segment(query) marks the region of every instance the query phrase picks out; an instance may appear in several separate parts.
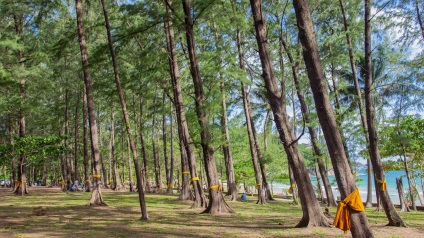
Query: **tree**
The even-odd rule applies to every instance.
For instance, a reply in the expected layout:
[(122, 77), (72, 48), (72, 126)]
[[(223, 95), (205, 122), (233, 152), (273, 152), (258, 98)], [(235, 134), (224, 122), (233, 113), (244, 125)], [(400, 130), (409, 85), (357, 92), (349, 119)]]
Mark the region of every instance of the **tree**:
[(197, 176), (196, 161), (194, 151), (189, 132), (184, 107), (181, 86), (179, 80), (179, 71), (175, 41), (174, 30), (172, 22), (172, 14), (171, 7), (172, 1), (166, 0), (166, 6), (167, 14), (165, 20), (165, 31), (167, 38), (170, 72), (171, 74), (171, 79), (174, 98), (174, 104), (176, 111), (177, 123), (180, 142), (182, 178), (182, 191), (179, 199), (191, 199), (192, 197), (190, 193), (188, 184), (189, 180), (188, 175), (191, 174), (194, 193), (194, 199), (193, 208), (202, 207), (206, 207), (206, 198), (199, 182), (200, 181), (192, 178), (198, 178)]
[[(330, 155), (342, 200), (353, 192), (356, 191), (356, 184), (347, 159), (342, 141), (332, 109), (326, 87), (325, 79), (320, 62), (312, 21), (310, 17), (310, 12), (308, 3), (304, 0), (295, 0), (293, 3), (295, 9), (300, 41), (303, 47), (303, 56), (305, 63), (311, 88), (313, 93), (315, 105), (317, 109), (318, 116), (324, 135)], [(373, 235), (366, 216), (364, 212), (357, 212), (350, 209), (350, 216), (353, 225), (351, 229), (353, 237), (372, 237)]]
[(281, 92), (278, 88), (271, 61), (267, 37), (267, 32), (264, 18), (263, 17), (261, 7), (262, 4), (260, 0), (252, 0), (250, 1), (256, 33), (256, 37), (262, 68), (262, 75), (270, 104), (273, 111), (274, 119), (280, 138), (285, 150), (291, 167), (295, 176), (296, 182), (299, 188), (299, 195), (302, 205), (303, 217), (296, 227), (313, 226), (330, 226), (330, 223), (326, 217), (322, 213), (310, 181), (305, 175), (307, 174), (306, 167), (304, 163), (298, 147), (297, 141), (292, 131), (285, 107), (282, 103), (282, 97)]
[(114, 48), (111, 35), (110, 26), (107, 8), (106, 7), (105, 0), (101, 0), (102, 4), (108, 40), (114, 73), (116, 86), (121, 104), (124, 119), (125, 123), (125, 127), (131, 149), (132, 154), (136, 172), (138, 192), (139, 194), (139, 200), (141, 211), (141, 215), (142, 215), (141, 219), (147, 220), (148, 218), (147, 210), (145, 200), (142, 181), (141, 168), (139, 164), (139, 159), (137, 153), (138, 153), (133, 139), (129, 117), (126, 104), (122, 90), (119, 75), (117, 63), (116, 61)]
[(204, 102), (205, 102), (205, 95), (203, 91), (202, 81), (197, 56), (195, 43), (194, 39), (193, 22), (191, 15), (191, 8), (189, 0), (183, 0), (183, 5), (185, 20), (185, 30), (189, 56), (190, 62), (190, 69), (195, 91), (195, 96), (196, 114), (201, 130), (200, 134), (203, 153), (204, 164), (209, 187), (209, 205), (203, 213), (217, 214), (220, 213), (230, 213), (234, 212), (225, 201), (220, 188), (214, 155), (214, 151), (210, 144), (211, 135), (209, 129), (209, 121)]
[(370, 141), (370, 156), (376, 178), (381, 187), (379, 193), (382, 204), (389, 222), (389, 226), (406, 226), (406, 224), (396, 211), (388, 193), (387, 189), (384, 189), (385, 177), (383, 168), (381, 162), (380, 154), (378, 146), (378, 136), (375, 127), (375, 119), (373, 102), (372, 100), (373, 82), (371, 54), (371, 0), (365, 0), (365, 12), (364, 16), (365, 24), (365, 35), (364, 39), (365, 49), (365, 72), (366, 72), (364, 93), (365, 91), (365, 103), (367, 120), (369, 141)]
[(76, 0), (75, 3), (77, 19), (78, 35), (81, 54), (81, 61), (83, 69), (84, 75), (84, 81), (87, 99), (88, 116), (90, 129), (93, 171), (95, 173), (91, 176), (94, 178), (92, 190), (92, 195), (89, 204), (92, 205), (106, 205), (102, 197), (101, 190), (101, 180), (99, 160), (99, 146), (98, 139), (97, 126), (93, 93), (91, 75), (88, 62), (88, 52), (85, 38), (84, 33), (84, 28), (82, 18), (83, 18), (82, 5), (81, 0)]

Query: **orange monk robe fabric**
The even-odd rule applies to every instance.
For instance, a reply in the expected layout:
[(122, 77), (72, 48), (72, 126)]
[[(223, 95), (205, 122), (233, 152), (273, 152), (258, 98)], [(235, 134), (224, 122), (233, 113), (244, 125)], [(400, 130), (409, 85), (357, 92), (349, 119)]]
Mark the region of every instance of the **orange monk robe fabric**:
[(358, 188), (356, 189), (343, 200), (338, 205), (336, 216), (333, 223), (334, 226), (344, 231), (345, 235), (349, 229), (350, 231), (351, 225), (349, 207), (354, 210), (360, 212), (364, 212), (365, 210), (364, 206), (361, 199)]

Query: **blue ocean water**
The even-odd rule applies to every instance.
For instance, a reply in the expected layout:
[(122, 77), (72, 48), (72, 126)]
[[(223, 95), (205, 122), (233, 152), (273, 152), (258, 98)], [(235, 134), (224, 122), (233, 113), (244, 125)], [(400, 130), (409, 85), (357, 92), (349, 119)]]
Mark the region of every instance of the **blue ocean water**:
[[(400, 204), (399, 199), (396, 183), (396, 178), (402, 177), (402, 181), (405, 194), (406, 195), (408, 189), (409, 189), (405, 171), (389, 171), (385, 172), (387, 188), (391, 199), (394, 204)], [(366, 170), (359, 170), (357, 178), (357, 186), (360, 192), (361, 198), (365, 203), (367, 196), (367, 188), (368, 178)], [(423, 194), (422, 189), (421, 182), (416, 175), (416, 187), (420, 193), (421, 199)], [(376, 204), (376, 199), (374, 179), (372, 177), (371, 181), (372, 181), (373, 190), (372, 202)], [(330, 182), (336, 181), (334, 176), (329, 176)], [(418, 197), (415, 202), (417, 206), (421, 204)], [(311, 180), (314, 185), (316, 184), (316, 179), (311, 177)], [(335, 196), (340, 196), (336, 188), (335, 192)], [(334, 183), (334, 187), (338, 186)]]
[[(399, 197), (396, 185), (396, 178), (402, 177), (403, 186), (405, 195), (406, 196), (409, 188), (405, 172), (403, 171), (389, 171), (385, 172), (387, 188), (392, 202), (395, 204), (400, 204)], [(361, 198), (365, 202), (367, 198), (367, 186), (368, 180), (366, 170), (359, 170), (357, 176), (357, 186), (360, 192)], [(275, 183), (271, 185), (274, 192), (274, 194), (285, 194), (290, 186), (289, 184)], [(340, 194), (337, 187), (336, 181), (334, 176), (329, 176), (330, 183), (332, 183), (333, 191), (335, 197), (337, 198)], [(418, 190), (422, 200), (423, 200), (423, 193), (421, 183), (417, 175), (416, 177), (416, 186)], [(377, 202), (376, 198), (374, 180), (372, 177), (372, 202), (375, 203)], [(311, 181), (314, 187), (317, 188), (316, 177), (311, 177)], [(417, 197), (414, 204), (421, 205), (420, 201)], [(324, 188), (321, 183), (323, 192)]]

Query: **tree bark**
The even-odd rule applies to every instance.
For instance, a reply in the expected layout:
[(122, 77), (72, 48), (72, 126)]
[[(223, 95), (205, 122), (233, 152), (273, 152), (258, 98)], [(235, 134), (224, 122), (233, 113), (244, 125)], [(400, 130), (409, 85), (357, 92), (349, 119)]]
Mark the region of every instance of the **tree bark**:
[[(364, 135), (366, 140), (366, 147), (369, 155), (370, 155), (369, 143), (368, 130), (365, 113), (364, 113), (362, 97), (356, 70), (356, 66), (354, 58), (353, 46), (351, 38), (349, 32), (349, 23), (348, 23), (343, 0), (339, 0), (341, 11), (343, 16), (343, 20), (346, 39), (348, 45), (349, 59), (356, 92), (358, 108), (360, 113), (361, 122), (363, 130)], [(369, 157), (367, 159), (368, 178), (367, 189), (367, 199), (365, 205), (367, 207), (372, 207), (372, 185), (371, 181), (372, 179), (371, 166), (371, 162)]]
[(141, 189), (145, 188), (147, 193), (149, 193), (151, 192), (150, 183), (150, 179), (148, 171), (148, 165), (145, 144), (144, 132), (143, 134), (144, 129), (142, 121), (143, 121), (143, 102), (141, 97), (139, 98), (140, 104), (140, 136), (141, 150), (143, 162), (143, 170), (144, 182), (144, 186), (136, 188)]
[[(192, 178), (197, 178), (196, 160), (193, 147), (191, 140), (185, 115), (181, 86), (179, 82), (179, 69), (177, 59), (177, 55), (172, 22), (172, 12), (169, 6), (172, 4), (172, 1), (168, 0), (166, 2), (167, 13), (166, 24), (167, 28), (166, 31), (168, 42), (168, 51), (170, 68), (172, 85), (173, 87), (174, 101), (176, 112), (178, 129), (180, 141), (180, 145), (182, 164), (182, 190), (180, 195), (180, 199), (184, 200), (192, 198), (189, 189), (189, 184), (188, 186), (189, 179), (188, 175), (190, 174)], [(202, 207), (207, 207), (206, 198), (198, 180), (192, 181), (194, 192), (194, 199), (193, 208)]]
[(82, 5), (81, 0), (75, 0), (77, 20), (78, 34), (79, 42), (81, 53), (81, 60), (84, 73), (84, 80), (86, 92), (87, 100), (88, 114), (90, 129), (91, 142), (92, 158), (94, 174), (93, 175), (94, 180), (93, 182), (92, 195), (89, 204), (92, 205), (106, 205), (102, 198), (101, 189), (101, 179), (99, 161), (99, 146), (98, 139), (97, 126), (93, 93), (91, 75), (89, 68), (88, 59), (88, 52), (84, 34)]
[(174, 135), (173, 120), (172, 108), (172, 104), (171, 99), (169, 104), (170, 108), (170, 114), (169, 112), (170, 118), (170, 164), (169, 179), (168, 184), (167, 193), (172, 194), (173, 194), (174, 182), (174, 156), (175, 158), (174, 151)]
[(166, 117), (166, 109), (165, 111), (166, 103), (166, 95), (165, 90), (163, 90), (162, 101), (163, 108), (162, 117), (162, 131), (163, 147), (165, 172), (166, 182), (166, 188), (168, 189), (170, 182), (170, 176), (169, 163), (169, 159), (167, 149), (167, 143)]
[[(378, 137), (375, 125), (375, 110), (372, 101), (373, 81), (371, 55), (371, 21), (370, 17), (371, 13), (371, 0), (365, 0), (365, 12), (364, 16), (365, 24), (365, 38), (364, 42), (365, 46), (365, 70), (366, 74), (365, 79), (365, 103), (369, 138), (370, 142), (370, 155), (376, 179), (383, 181), (385, 180), (385, 176), (381, 161), (378, 145)], [(393, 226), (401, 226), (406, 227), (406, 224), (396, 211), (388, 193), (387, 189), (380, 189), (379, 193), (382, 205), (389, 221), (388, 225)]]
[[(351, 170), (343, 145), (340, 133), (337, 127), (337, 123), (332, 109), (327, 91), (326, 83), (319, 56), (312, 23), (309, 7), (306, 0), (294, 0), (293, 2), (296, 14), (299, 37), (303, 47), (303, 56), (306, 66), (310, 85), (313, 93), (315, 105), (317, 109), (318, 117), (325, 137), (332, 162), (342, 200), (357, 189), (354, 177)], [(350, 209), (350, 216), (352, 224), (351, 232), (353, 237), (374, 237), (367, 219), (365, 212), (357, 212)]]
[[(221, 101), (221, 106), (222, 110), (221, 117), (221, 133), (224, 138), (224, 142), (222, 146), (225, 164), (226, 170), (227, 185), (228, 189), (227, 194), (230, 196), (229, 201), (236, 201), (238, 196), (237, 185), (235, 179), (233, 161), (230, 144), (230, 139), (228, 127), (227, 110), (225, 84), (221, 71), (222, 67), (222, 60), (220, 57), (218, 60), (219, 67), (218, 65), (218, 76), (220, 81)], [(215, 21), (213, 21), (213, 30), (215, 38), (216, 45), (219, 45), (220, 43)], [(221, 172), (222, 175), (222, 169)]]
[[(241, 81), (241, 90), (244, 110), (245, 114), (246, 124), (248, 134), (249, 144), (250, 151), (253, 165), (256, 183), (256, 187), (258, 191), (258, 197), (257, 204), (262, 204), (266, 203), (266, 196), (264, 186), (262, 186), (262, 182), (258, 160), (258, 150), (256, 149), (255, 140), (253, 134), (253, 129), (254, 123), (252, 123), (253, 117), (252, 119), (250, 104), (245, 84)], [(246, 72), (244, 54), (242, 46), (241, 32), (237, 29), (237, 43), (239, 58), (239, 66), (243, 72)]]
[(300, 62), (294, 62), (294, 59), (288, 48), (287, 44), (282, 36), (280, 39), (286, 52), (290, 62), (292, 66), (292, 73), (300, 105), (301, 105), (301, 110), (305, 120), (305, 122), (308, 126), (308, 132), (309, 132), (314, 154), (318, 166), (319, 172), (323, 181), (327, 199), (328, 205), (333, 207), (337, 206), (331, 186), (331, 184), (328, 178), (328, 174), (324, 164), (323, 159), (322, 161), (323, 154), (318, 144), (318, 140), (315, 129), (311, 126), (311, 122), (310, 113), (300, 87), (300, 82), (299, 78), (298, 73)]
[(396, 178), (397, 189), (398, 191), (400, 204), (401, 208), (401, 212), (410, 212), (410, 210), (406, 200), (404, 192), (403, 187), (402, 179), (400, 178)]
[(134, 163), (136, 172), (137, 184), (139, 196), (139, 200), (141, 211), (141, 219), (146, 220), (148, 219), (147, 209), (146, 206), (143, 188), (142, 180), (141, 169), (139, 165), (139, 159), (137, 155), (137, 149), (134, 143), (131, 130), (130, 125), (129, 115), (127, 109), (126, 104), (122, 90), (121, 84), (119, 76), (117, 63), (113, 46), (113, 43), (111, 35), (107, 9), (106, 8), (105, 0), (102, 0), (102, 5), (104, 14), (107, 33), (110, 52), (114, 71), (115, 81), (122, 109), (124, 119), (125, 123), (125, 127), (128, 138), (133, 156)]
[(79, 122), (79, 115), (78, 117), (80, 98), (80, 90), (78, 87), (77, 95), (77, 99), (75, 109), (75, 118), (74, 139), (75, 137), (74, 146), (74, 181), (79, 179), (78, 167), (79, 153), (79, 145), (78, 147), (79, 141), (79, 126), (78, 128)]
[(301, 220), (295, 227), (316, 226), (330, 226), (330, 222), (323, 214), (313, 190), (312, 185), (307, 175), (307, 171), (301, 154), (298, 147), (297, 140), (294, 135), (287, 114), (285, 107), (282, 103), (282, 96), (277, 84), (272, 65), (268, 43), (266, 25), (262, 13), (260, 0), (250, 0), (250, 1), (256, 33), (256, 37), (262, 69), (262, 75), (270, 104), (273, 111), (274, 119), (280, 138), (286, 152), (290, 166), (293, 170), (294, 176), (299, 189), (299, 195), (302, 206), (303, 216)]
[(230, 213), (234, 212), (232, 208), (229, 207), (224, 198), (219, 185), (219, 180), (214, 155), (214, 151), (210, 144), (211, 135), (209, 131), (209, 121), (204, 102), (205, 100), (199, 66), (195, 49), (196, 49), (194, 38), (193, 23), (191, 16), (190, 0), (183, 0), (183, 5), (185, 20), (185, 30), (190, 62), (190, 70), (194, 86), (196, 111), (198, 122), (201, 129), (200, 136), (203, 153), (205, 169), (209, 188), (209, 205), (203, 213), (217, 214), (222, 213)]
[(91, 192), (90, 168), (89, 162), (88, 145), (88, 138), (87, 117), (87, 100), (85, 87), (84, 86), (83, 93), (83, 143), (83, 147), (84, 167), (85, 191), (87, 192)]
[(152, 126), (152, 144), (153, 156), (154, 164), (155, 182), (156, 192), (158, 192), (162, 190), (162, 184), (160, 170), (160, 162), (158, 157), (158, 153), (159, 153), (158, 149), (156, 146), (156, 137), (155, 130), (156, 124), (157, 104), (157, 88), (156, 88), (155, 92), (154, 103), (153, 101), (154, 107), (153, 119)]

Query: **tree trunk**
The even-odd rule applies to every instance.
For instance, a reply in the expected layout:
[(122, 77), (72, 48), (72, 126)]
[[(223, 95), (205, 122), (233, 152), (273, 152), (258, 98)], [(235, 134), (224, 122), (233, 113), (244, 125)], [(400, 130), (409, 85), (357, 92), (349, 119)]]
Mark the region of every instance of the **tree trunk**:
[(224, 213), (230, 213), (234, 212), (232, 208), (229, 207), (224, 198), (220, 188), (218, 175), (214, 155), (214, 151), (210, 144), (211, 135), (209, 131), (209, 121), (204, 102), (205, 100), (199, 66), (195, 49), (196, 49), (194, 38), (193, 26), (193, 22), (191, 18), (191, 9), (189, 0), (182, 0), (185, 18), (185, 29), (190, 61), (190, 69), (195, 91), (195, 98), (196, 112), (199, 125), (201, 129), (200, 135), (201, 141), (201, 148), (202, 146), (206, 175), (208, 181), (209, 191), (209, 205), (203, 213), (217, 214)]
[(169, 160), (168, 155), (167, 148), (166, 121), (166, 109), (165, 111), (166, 103), (166, 95), (165, 90), (163, 90), (163, 94), (162, 103), (163, 107), (162, 118), (162, 133), (163, 143), (164, 163), (165, 169), (166, 185), (167, 190), (168, 188), (170, 183), (170, 179)]
[(222, 147), (224, 156), (226, 171), (228, 190), (227, 195), (230, 195), (229, 201), (236, 201), (238, 196), (237, 184), (236, 184), (234, 172), (233, 160), (231, 152), (230, 144), (230, 140), (228, 127), (227, 112), (224, 82), (225, 81), (221, 80), (221, 88), (222, 100), (221, 104), (222, 108), (221, 123), (221, 132), (225, 139), (225, 141)]
[(81, 60), (83, 68), (84, 74), (84, 80), (86, 91), (88, 111), (88, 115), (90, 128), (91, 145), (92, 153), (92, 158), (94, 174), (93, 175), (94, 180), (93, 182), (92, 195), (89, 204), (92, 205), (106, 205), (102, 198), (101, 191), (101, 178), (99, 164), (99, 147), (95, 109), (93, 93), (91, 76), (89, 68), (88, 59), (88, 54), (87, 47), (84, 34), (84, 30), (82, 18), (83, 17), (82, 10), (82, 5), (81, 0), (76, 0), (76, 10), (77, 20), (78, 34), (81, 53)]
[(402, 159), (404, 164), (404, 168), (408, 184), (410, 198), (411, 200), (411, 205), (413, 210), (415, 211), (417, 210), (415, 202), (414, 195), (413, 187), (411, 183), (411, 179), (409, 170), (407, 160), (405, 146), (401, 141), (401, 145), (403, 153), (403, 157)]
[[(354, 58), (353, 46), (351, 38), (349, 32), (349, 25), (347, 19), (343, 0), (339, 0), (340, 4), (341, 11), (343, 16), (343, 21), (347, 44), (348, 44), (349, 58), (352, 74), (354, 81), (355, 90), (356, 92), (358, 108), (360, 113), (361, 122), (363, 130), (364, 135), (366, 140), (366, 145), (369, 156), (370, 155), (369, 143), (368, 128), (365, 114), (363, 109), (363, 105), (362, 96), (360, 89), (358, 77), (357, 78), (356, 66)], [(367, 199), (365, 205), (367, 207), (372, 207), (372, 185), (371, 181), (372, 177), (371, 168), (371, 162), (369, 157), (367, 159), (368, 178), (367, 189)]]
[(298, 73), (300, 62), (295, 62), (293, 57), (289, 50), (284, 38), (281, 38), (282, 43), (285, 50), (292, 66), (292, 71), (293, 79), (295, 84), (296, 90), (301, 107), (301, 110), (305, 120), (305, 122), (308, 126), (308, 129), (313, 150), (319, 170), (319, 172), (323, 181), (327, 199), (328, 205), (333, 207), (337, 206), (331, 186), (331, 184), (328, 178), (328, 174), (324, 164), (323, 159), (322, 161), (323, 154), (318, 144), (318, 140), (315, 129), (311, 126), (311, 122), (310, 113), (300, 87), (301, 84), (299, 78)]
[(153, 157), (154, 163), (155, 183), (155, 187), (156, 187), (155, 191), (157, 192), (161, 191), (162, 187), (160, 172), (160, 162), (158, 158), (158, 150), (156, 147), (156, 137), (155, 130), (156, 124), (157, 104), (157, 88), (156, 88), (155, 92), (154, 103), (153, 101), (154, 107), (153, 119), (152, 126), (152, 143)]
[[(71, 185), (72, 181), (72, 173), (71, 162), (70, 164), (71, 159), (68, 154), (68, 150), (69, 125), (69, 88), (68, 79), (66, 79), (65, 90), (65, 112), (64, 131), (64, 135), (65, 137), (64, 141), (64, 145), (66, 149), (64, 155), (64, 160), (66, 171), (66, 182), (67, 190), (70, 190)], [(65, 68), (66, 66), (66, 58), (65, 60)]]
[(171, 99), (169, 104), (170, 106), (170, 114), (169, 112), (170, 118), (170, 164), (169, 179), (168, 184), (167, 193), (172, 194), (173, 194), (174, 182), (174, 156), (174, 136), (173, 119), (172, 104)]
[[(105, 188), (109, 188), (109, 183), (108, 175), (104, 161), (102, 153), (99, 150), (100, 165), (102, 172), (103, 176), (102, 177), (103, 181), (101, 182), (104, 184), (102, 184)], [(98, 129), (99, 147), (102, 148), (103, 146), (103, 141), (101, 135), (101, 126), (99, 121), (98, 125)], [(100, 109), (97, 113), (97, 118), (100, 118)]]
[[(338, 129), (327, 91), (326, 83), (319, 56), (312, 23), (309, 7), (306, 0), (295, 0), (293, 2), (296, 14), (299, 37), (303, 47), (303, 57), (306, 65), (309, 81), (313, 93), (315, 105), (317, 109), (318, 117), (323, 130), (332, 162), (341, 197), (343, 199), (356, 190), (356, 185), (343, 145), (340, 133)], [(373, 237), (365, 212), (356, 212), (349, 208), (352, 225), (351, 231), (353, 237)]]
[(79, 141), (79, 126), (78, 128), (79, 122), (79, 117), (78, 115), (80, 99), (80, 90), (78, 87), (77, 95), (77, 99), (75, 109), (75, 122), (74, 139), (75, 137), (74, 146), (74, 177), (73, 179), (74, 181), (79, 179), (78, 166), (79, 153), (78, 149), (79, 149), (78, 145)]
[[(228, 189), (227, 194), (230, 196), (229, 201), (236, 201), (238, 196), (237, 186), (235, 180), (233, 161), (230, 144), (230, 139), (228, 127), (227, 110), (225, 84), (221, 71), (222, 67), (222, 60), (220, 57), (218, 60), (219, 67), (218, 65), (218, 76), (220, 81), (221, 101), (221, 106), (222, 110), (221, 117), (221, 133), (224, 138), (224, 142), (222, 146), (225, 164), (226, 170), (227, 185)], [(215, 21), (213, 21), (213, 30), (215, 38), (216, 44), (217, 45), (221, 44), (220, 43)], [(221, 172), (222, 175), (222, 169)]]
[(142, 99), (141, 97), (139, 98), (140, 102), (140, 136), (141, 150), (143, 161), (143, 168), (144, 182), (144, 186), (141, 187), (137, 185), (138, 186), (137, 189), (143, 189), (145, 186), (146, 192), (150, 193), (151, 191), (150, 184), (150, 180), (148, 171), (148, 165), (146, 152), (145, 143), (144, 132), (143, 134), (144, 129), (142, 121), (143, 119), (143, 106)]
[[(128, 156), (128, 167), (129, 183), (129, 190), (130, 192), (134, 192), (133, 183), (133, 169), (132, 167), (131, 156)], [(130, 142), (128, 138), (127, 137), (128, 151), (130, 155)], [(125, 189), (125, 185), (126, 181), (123, 181), (123, 185)]]
[[(180, 199), (188, 199), (192, 197), (187, 190), (190, 188), (187, 186), (188, 180), (188, 170), (192, 178), (197, 178), (196, 160), (193, 147), (191, 140), (185, 115), (181, 87), (179, 83), (179, 69), (177, 59), (177, 55), (175, 43), (173, 26), (171, 21), (172, 13), (170, 6), (173, 1), (167, 0), (166, 4), (168, 16), (166, 20), (168, 26), (166, 30), (169, 48), (168, 52), (169, 56), (169, 60), (174, 97), (179, 135), (181, 148), (185, 151), (181, 153), (182, 159), (182, 189)], [(192, 181), (194, 192), (194, 199), (193, 208), (202, 207), (206, 207), (206, 198), (198, 180)]]
[(141, 219), (145, 220), (149, 218), (148, 217), (146, 205), (144, 195), (142, 180), (141, 169), (139, 165), (139, 159), (137, 155), (137, 148), (136, 148), (133, 140), (131, 131), (130, 126), (130, 122), (128, 112), (126, 106), (126, 104), (122, 90), (118, 72), (117, 64), (114, 51), (112, 39), (110, 31), (110, 27), (107, 10), (105, 4), (105, 0), (102, 0), (102, 3), (105, 20), (107, 33), (110, 52), (114, 71), (115, 81), (119, 97), (121, 104), (125, 125), (126, 132), (129, 140), (133, 156), (133, 160), (135, 165), (136, 172), (137, 184), (139, 196), (139, 200), (141, 211), (141, 215), (142, 215)]
[(84, 86), (83, 95), (83, 143), (84, 171), (85, 187), (85, 191), (87, 192), (91, 192), (90, 168), (89, 162), (88, 145), (88, 138), (87, 117), (87, 100), (85, 87)]
[[(252, 119), (250, 104), (248, 97), (247, 91), (244, 82), (241, 82), (241, 90), (246, 121), (247, 133), (248, 131), (249, 145), (254, 171), (256, 181), (256, 185), (258, 192), (258, 197), (257, 204), (262, 204), (266, 203), (266, 196), (264, 187), (262, 184), (260, 169), (258, 161), (258, 151), (256, 148), (255, 141), (253, 133), (253, 129), (254, 123), (252, 123), (253, 117)], [(240, 30), (237, 30), (237, 42), (239, 58), (239, 66), (245, 73), (246, 71), (244, 61), (244, 54), (241, 43), (241, 34)]]
[[(366, 74), (365, 79), (365, 101), (367, 121), (370, 144), (370, 156), (376, 178), (381, 181), (385, 181), (385, 176), (381, 161), (378, 145), (378, 137), (375, 125), (375, 112), (372, 101), (373, 81), (371, 55), (371, 21), (370, 17), (371, 13), (371, 0), (365, 0), (365, 12), (364, 16), (365, 24), (365, 70)], [(401, 226), (406, 227), (406, 224), (396, 211), (388, 193), (387, 189), (380, 189), (379, 193), (382, 204), (389, 222), (389, 226)]]
[(286, 152), (290, 166), (293, 170), (294, 176), (299, 189), (299, 195), (302, 206), (303, 216), (301, 220), (295, 227), (314, 226), (330, 226), (330, 222), (323, 214), (313, 190), (312, 185), (307, 175), (307, 171), (301, 154), (298, 147), (297, 140), (294, 135), (287, 114), (286, 109), (281, 100), (282, 96), (277, 84), (272, 65), (268, 43), (266, 25), (262, 13), (260, 0), (250, 0), (253, 17), (256, 33), (256, 37), (262, 68), (262, 76), (264, 80), (269, 102), (273, 111), (274, 119), (280, 138)]
[(419, 6), (419, 1), (417, 0), (415, 0), (415, 8), (417, 16), (418, 23), (420, 27), (421, 33), (423, 39), (424, 41), (424, 28), (423, 23), (421, 17)]
[(406, 200), (404, 192), (403, 187), (402, 179), (400, 178), (396, 178), (396, 183), (399, 196), (399, 199), (401, 208), (401, 212), (410, 212), (410, 210)]

